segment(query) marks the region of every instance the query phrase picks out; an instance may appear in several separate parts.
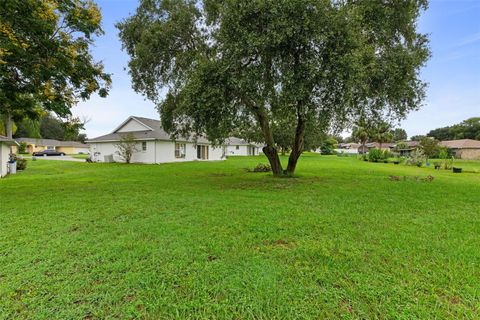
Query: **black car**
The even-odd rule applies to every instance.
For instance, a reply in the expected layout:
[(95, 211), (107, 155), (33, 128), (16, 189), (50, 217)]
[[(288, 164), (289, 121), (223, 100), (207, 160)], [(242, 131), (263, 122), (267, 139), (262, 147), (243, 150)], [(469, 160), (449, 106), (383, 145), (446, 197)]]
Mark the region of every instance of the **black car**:
[(41, 151), (35, 152), (34, 151), (33, 156), (65, 156), (65, 153), (56, 151), (57, 150), (45, 150)]

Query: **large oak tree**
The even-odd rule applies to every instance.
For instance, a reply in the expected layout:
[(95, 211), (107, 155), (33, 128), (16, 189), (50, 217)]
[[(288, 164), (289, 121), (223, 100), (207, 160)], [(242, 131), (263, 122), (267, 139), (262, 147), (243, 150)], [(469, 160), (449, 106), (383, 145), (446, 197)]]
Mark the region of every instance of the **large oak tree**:
[[(293, 175), (298, 160), (304, 149), (304, 138), (309, 127), (325, 131), (333, 125), (341, 126), (358, 117), (377, 117), (402, 118), (410, 111), (418, 108), (424, 95), (424, 84), (419, 78), (419, 70), (429, 56), (427, 36), (417, 33), (416, 23), (421, 11), (427, 7), (427, 0), (386, 0), (382, 1), (326, 0), (142, 0), (135, 13), (117, 25), (125, 49), (131, 57), (129, 67), (134, 89), (157, 104), (164, 128), (174, 136), (180, 134), (204, 134), (213, 142), (220, 143), (236, 128), (258, 127), (266, 145), (263, 150), (268, 159), (275, 175)], [(291, 151), (286, 169), (281, 164), (272, 128), (277, 119), (287, 119), (294, 127)]]
[(95, 36), (102, 35), (100, 10), (92, 0), (2, 0), (0, 8), (0, 113), (6, 125), (8, 136), (12, 134), (12, 120), (21, 120), (26, 117), (39, 117), (38, 106), (45, 111), (52, 111), (62, 117), (70, 115), (70, 109), (79, 99), (88, 99), (92, 93), (96, 92), (105, 97), (111, 81), (109, 75), (104, 72), (103, 64), (94, 60), (89, 50)]

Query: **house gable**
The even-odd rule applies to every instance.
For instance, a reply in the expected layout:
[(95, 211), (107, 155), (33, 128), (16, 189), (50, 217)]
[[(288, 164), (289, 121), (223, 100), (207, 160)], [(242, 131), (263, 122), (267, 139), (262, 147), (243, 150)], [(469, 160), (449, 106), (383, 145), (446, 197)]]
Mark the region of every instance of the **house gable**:
[(129, 117), (129, 118), (113, 131), (113, 133), (133, 132), (144, 131), (150, 131), (154, 130), (150, 127), (146, 125), (134, 117)]

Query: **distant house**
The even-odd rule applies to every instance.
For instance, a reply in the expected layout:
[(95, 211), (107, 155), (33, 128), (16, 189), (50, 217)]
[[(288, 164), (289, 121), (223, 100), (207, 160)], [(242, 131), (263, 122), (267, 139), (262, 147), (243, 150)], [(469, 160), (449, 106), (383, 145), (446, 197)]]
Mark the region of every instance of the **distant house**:
[(364, 153), (368, 153), (369, 150), (375, 148), (383, 150), (387, 150), (390, 151), (394, 146), (394, 144), (392, 143), (381, 143), (381, 144), (378, 142), (369, 142), (371, 143), (366, 143), (364, 148), (362, 145), (359, 145), (358, 149), (358, 153), (362, 154)]
[[(54, 150), (68, 154), (80, 154), (82, 153), (87, 154), (89, 151), (90, 145), (75, 141), (61, 141), (52, 139), (30, 138), (17, 138), (16, 140), (19, 144), (23, 142), (27, 144), (26, 152), (31, 153), (40, 151), (45, 150)], [(16, 146), (13, 151), (15, 153), (19, 153)]]
[(10, 152), (10, 147), (14, 147), (18, 145), (17, 144), (14, 140), (0, 135), (0, 177), (4, 177), (8, 172), (8, 164)]
[(338, 143), (338, 148), (334, 150), (338, 153), (355, 154), (357, 154), (361, 145), (357, 143), (340, 143), (339, 145)]
[(463, 139), (459, 140), (455, 140), (441, 141), (439, 144), (449, 149), (450, 151), (456, 158), (469, 160), (480, 159), (480, 141), (476, 140), (468, 139)]
[(400, 156), (407, 156), (413, 151), (417, 149), (420, 145), (421, 144), (417, 141), (402, 141), (404, 142), (399, 142), (394, 145), (392, 149), (400, 154)]
[(151, 119), (142, 117), (130, 116), (109, 134), (94, 138), (87, 141), (90, 145), (90, 152), (94, 161), (103, 162), (115, 161), (119, 162), (123, 161), (118, 152), (117, 144), (121, 141), (122, 137), (128, 134), (132, 134), (136, 144), (137, 151), (134, 153), (131, 161), (138, 163), (159, 163), (180, 162), (198, 160), (224, 160), (226, 156), (225, 146), (212, 146), (207, 139), (200, 137), (195, 141), (191, 139), (182, 137), (172, 140), (169, 134), (164, 131), (159, 120)]
[(251, 156), (258, 155), (262, 150), (261, 146), (244, 140), (236, 137), (230, 137), (225, 141), (226, 145), (227, 155), (244, 156)]

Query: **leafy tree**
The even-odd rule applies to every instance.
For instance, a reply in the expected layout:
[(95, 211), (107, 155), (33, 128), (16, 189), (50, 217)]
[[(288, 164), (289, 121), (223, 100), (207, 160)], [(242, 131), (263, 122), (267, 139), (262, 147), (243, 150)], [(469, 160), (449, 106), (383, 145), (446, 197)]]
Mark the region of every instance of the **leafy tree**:
[[(141, 0), (135, 14), (118, 24), (123, 47), (131, 57), (129, 67), (134, 89), (156, 103), (161, 116), (163, 128), (174, 136), (181, 134), (206, 135), (211, 142), (220, 143), (237, 127), (258, 126), (266, 146), (263, 151), (269, 160), (274, 175), (293, 175), (300, 156), (304, 150), (308, 127), (326, 132), (334, 125), (341, 127), (362, 114), (376, 115), (387, 114), (394, 118), (404, 118), (409, 111), (418, 109), (424, 94), (424, 85), (417, 74), (429, 56), (427, 37), (416, 32), (416, 23), (421, 10), (427, 8), (427, 0), (414, 0), (407, 3), (391, 1), (280, 0), (254, 1), (232, 0), (205, 0), (201, 1), (181, 0)], [(291, 150), (286, 171), (281, 165), (272, 126), (275, 119), (286, 119), (294, 128)]]
[(134, 153), (139, 151), (136, 145), (135, 137), (132, 133), (128, 133), (128, 134), (121, 135), (120, 141), (115, 145), (118, 150), (117, 152), (122, 159), (128, 164), (131, 162), (132, 157)]
[(378, 142), (379, 146), (380, 150), (382, 148), (382, 144), (389, 142), (391, 142), (393, 138), (393, 135), (391, 130), (391, 126), (388, 122), (384, 121), (379, 121), (375, 123), (374, 122), (372, 129), (371, 128), (372, 134), (372, 138)]
[(40, 136), (45, 139), (64, 140), (65, 130), (63, 125), (61, 121), (56, 117), (49, 113), (41, 118), (40, 123)]
[(370, 140), (372, 134), (371, 133), (371, 127), (369, 123), (364, 119), (360, 119), (358, 123), (353, 127), (352, 132), (352, 139), (357, 142), (361, 144), (362, 148), (361, 154), (362, 153), (366, 153), (367, 151), (365, 144)]
[(92, 0), (3, 0), (0, 9), (0, 113), (5, 118), (7, 135), (12, 137), (12, 121), (22, 121), (25, 117), (34, 118), (37, 114), (36, 109), (39, 105), (45, 110), (52, 111), (61, 116), (70, 116), (70, 108), (80, 99), (88, 99), (92, 93), (98, 92), (101, 97), (106, 96), (110, 81), (110, 76), (104, 72), (102, 63), (94, 62), (88, 48), (93, 44), (93, 37), (102, 35), (100, 10)]
[(463, 121), (463, 122), (454, 125), (435, 129), (430, 131), (427, 135), (441, 141), (447, 140), (464, 139), (475, 139), (480, 140), (480, 117), (474, 117)]
[(40, 129), (40, 121), (37, 119), (34, 120), (29, 118), (24, 118), (19, 122), (15, 123), (17, 124), (17, 129), (15, 133), (14, 131), (14, 138), (28, 137), (31, 138), (41, 138)]
[(67, 120), (62, 122), (63, 130), (64, 128), (64, 133), (63, 140), (80, 141), (81, 139), (84, 135), (80, 136), (80, 130), (81, 130), (85, 129), (85, 125), (87, 122), (87, 120), (82, 120), (78, 117), (69, 117), (66, 119)]
[(18, 153), (23, 154), (25, 154), (27, 149), (27, 143), (25, 142), (21, 142), (20, 144), (19, 142)]
[(425, 137), (420, 141), (420, 145), (427, 160), (430, 158), (438, 158), (440, 149), (439, 145), (439, 141), (433, 138)]
[(406, 132), (404, 129), (400, 128), (395, 128), (392, 132), (393, 137), (393, 141), (397, 142), (399, 141), (403, 141), (407, 140), (408, 137)]
[(321, 154), (324, 155), (330, 155), (334, 154), (334, 150), (337, 146), (338, 142), (334, 138), (330, 137), (323, 141), (320, 147)]
[(425, 139), (425, 135), (413, 135), (415, 136), (411, 136), (410, 139), (412, 141), (421, 141), (424, 137)]

